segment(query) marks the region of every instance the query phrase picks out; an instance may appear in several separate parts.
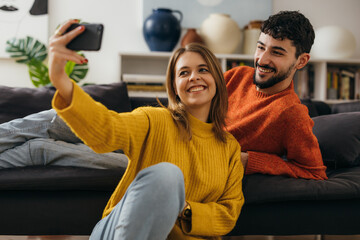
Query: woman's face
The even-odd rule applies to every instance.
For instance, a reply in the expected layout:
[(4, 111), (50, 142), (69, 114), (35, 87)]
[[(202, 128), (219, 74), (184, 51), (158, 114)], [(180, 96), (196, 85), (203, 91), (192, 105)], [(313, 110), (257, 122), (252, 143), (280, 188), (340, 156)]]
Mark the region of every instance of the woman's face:
[(215, 80), (213, 76), (209, 71), (209, 67), (206, 62), (200, 54), (195, 52), (184, 52), (179, 58), (175, 66), (175, 92), (185, 106), (187, 111), (194, 115), (194, 112), (202, 111), (204, 110), (208, 112), (210, 109), (212, 100), (216, 93), (216, 85)]

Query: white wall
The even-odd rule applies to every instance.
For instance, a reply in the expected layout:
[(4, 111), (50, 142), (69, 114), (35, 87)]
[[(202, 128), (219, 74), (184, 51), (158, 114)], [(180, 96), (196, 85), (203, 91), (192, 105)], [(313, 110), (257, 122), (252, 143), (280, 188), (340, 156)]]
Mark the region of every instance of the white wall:
[[(88, 22), (102, 22), (105, 26), (102, 47), (99, 52), (87, 52), (86, 55), (89, 60), (89, 72), (86, 78), (86, 82), (101, 83), (108, 83), (120, 80), (119, 71), (118, 53), (122, 51), (137, 52), (149, 51), (142, 35), (142, 0), (105, 0), (101, 1), (95, 0), (49, 0), (49, 36), (51, 35), (58, 24), (70, 18), (79, 18)], [(311, 21), (315, 28), (326, 25), (335, 24), (347, 27), (352, 30), (357, 39), (357, 51), (355, 57), (360, 58), (360, 28), (357, 26), (360, 21), (360, 0), (354, 0), (272, 0), (274, 14), (280, 10), (299, 10), (305, 14)], [(13, 59), (0, 59), (0, 85), (30, 87), (32, 87), (25, 65), (15, 63)]]
[[(148, 48), (142, 36), (142, 31), (141, 0), (105, 0), (101, 1), (95, 0), (49, 0), (49, 36), (53, 33), (57, 25), (70, 18), (77, 18), (89, 22), (99, 22), (103, 23), (105, 27), (101, 49), (99, 52), (85, 52), (86, 56), (89, 60), (89, 71), (84, 82), (103, 83), (107, 83), (119, 81), (119, 70), (118, 53), (121, 51), (148, 51)], [(27, 65), (15, 63), (13, 59), (0, 59), (0, 70), (1, 74), (0, 81), (0, 85), (14, 86), (33, 87), (27, 72)]]
[(298, 10), (308, 17), (313, 26), (315, 30), (320, 27), (331, 25), (335, 25), (346, 28), (351, 31), (354, 35), (356, 39), (357, 46), (356, 51), (353, 58), (360, 58), (360, 30), (359, 26), (360, 20), (360, 0), (300, 0), (302, 1), (294, 0), (273, 0), (273, 13), (276, 13), (281, 10)]

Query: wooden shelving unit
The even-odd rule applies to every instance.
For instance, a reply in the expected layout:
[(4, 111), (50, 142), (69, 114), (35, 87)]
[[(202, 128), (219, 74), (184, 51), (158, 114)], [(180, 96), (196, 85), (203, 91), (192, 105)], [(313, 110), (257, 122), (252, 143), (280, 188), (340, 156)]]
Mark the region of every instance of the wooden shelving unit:
[[(119, 54), (120, 60), (120, 71), (121, 81), (125, 81), (129, 83), (133, 82), (144, 83), (156, 83), (158, 84), (165, 83), (165, 78), (167, 66), (171, 53), (169, 52), (157, 52), (135, 53), (129, 53), (123, 52)], [(327, 99), (327, 75), (329, 66), (348, 67), (355, 68), (360, 71), (360, 59), (344, 59), (340, 60), (326, 59), (311, 59), (309, 63), (312, 65), (314, 72), (314, 100), (327, 101), (332, 103), (348, 101), (346, 100), (331, 100)], [(253, 66), (253, 55), (235, 54), (218, 54), (216, 55), (220, 62), (223, 70), (225, 71), (229, 68), (231, 63), (238, 62), (242, 64)], [(130, 96), (153, 96), (163, 97), (167, 95), (164, 91), (129, 91)], [(355, 88), (360, 88), (360, 86), (356, 84)]]

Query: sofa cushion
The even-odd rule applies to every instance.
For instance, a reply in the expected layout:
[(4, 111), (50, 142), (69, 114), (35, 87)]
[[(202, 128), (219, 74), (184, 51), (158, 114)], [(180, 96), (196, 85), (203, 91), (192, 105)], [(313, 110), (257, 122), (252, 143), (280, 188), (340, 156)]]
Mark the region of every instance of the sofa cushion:
[(260, 174), (245, 175), (243, 183), (243, 190), (246, 201), (247, 204), (252, 203), (279, 202), (311, 200), (329, 200), (327, 201), (345, 199), (360, 199), (360, 166), (349, 168), (344, 168), (327, 171), (328, 180), (299, 179), (282, 176), (276, 176)]
[(0, 190), (41, 190), (45, 191), (82, 190), (105, 191), (114, 191), (115, 188), (123, 175), (126, 168), (100, 169), (84, 168), (80, 167), (58, 166), (29, 166), (27, 167), (22, 167), (3, 169), (0, 170)]
[(313, 130), (314, 133), (318, 140), (325, 165), (326, 165), (330, 168), (339, 168), (357, 166), (360, 162), (360, 112), (353, 112), (351, 113), (343, 113), (320, 116), (313, 118), (315, 124)]
[[(30, 114), (46, 110), (51, 108), (51, 100), (55, 92), (55, 89), (51, 87), (31, 88), (10, 87), (4, 86), (0, 86), (0, 123), (12, 120), (12, 119), (24, 117)], [(81, 87), (97, 101), (101, 102), (109, 109), (119, 112), (130, 111), (131, 108), (126, 85), (123, 81), (110, 84), (88, 85)]]

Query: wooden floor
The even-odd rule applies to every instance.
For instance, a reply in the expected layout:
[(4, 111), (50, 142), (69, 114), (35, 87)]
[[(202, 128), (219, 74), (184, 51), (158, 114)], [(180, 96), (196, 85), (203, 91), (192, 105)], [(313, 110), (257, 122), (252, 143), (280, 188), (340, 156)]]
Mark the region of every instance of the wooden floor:
[[(299, 236), (251, 236), (229, 237), (223, 237), (223, 240), (360, 240), (360, 235), (351, 235), (347, 236), (341, 235), (322, 235), (324, 236), (316, 235), (301, 235)], [(0, 235), (0, 240), (88, 240), (90, 236), (65, 236), (67, 235), (59, 236), (8, 236)]]
[(230, 237), (224, 237), (223, 240), (360, 240), (360, 235), (296, 235), (294, 236), (250, 236)]
[(66, 235), (60, 236), (62, 235), (56, 236), (4, 236), (0, 235), (0, 240), (88, 240), (89, 238), (89, 236), (64, 236)]

